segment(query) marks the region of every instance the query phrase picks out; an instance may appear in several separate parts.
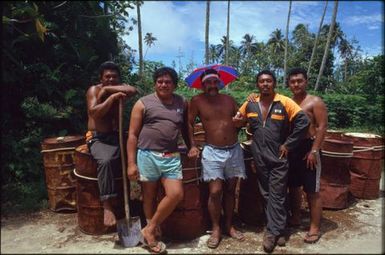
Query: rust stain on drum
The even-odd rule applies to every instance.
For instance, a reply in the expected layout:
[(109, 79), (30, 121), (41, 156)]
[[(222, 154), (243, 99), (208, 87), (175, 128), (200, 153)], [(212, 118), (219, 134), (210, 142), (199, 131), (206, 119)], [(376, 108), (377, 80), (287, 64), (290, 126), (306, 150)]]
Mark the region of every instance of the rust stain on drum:
[[(84, 144), (76, 148), (75, 155), (75, 173), (77, 181), (77, 196), (78, 224), (81, 231), (87, 234), (94, 235), (99, 235), (114, 232), (116, 231), (116, 225), (108, 227), (104, 225), (104, 211), (102, 203), (100, 200), (100, 196), (97, 178), (97, 167), (96, 162), (88, 151), (87, 145)], [(124, 216), (123, 188), (122, 179), (115, 179), (118, 194), (116, 202), (113, 207), (117, 220), (123, 218)]]
[(379, 185), (384, 156), (384, 141), (382, 137), (374, 134), (358, 133), (343, 133), (345, 138), (353, 142), (353, 157), (350, 164), (351, 183), (350, 187), (350, 191), (354, 197), (365, 199), (375, 199), (379, 197)]
[(353, 145), (352, 141), (345, 141), (333, 139), (325, 139), (324, 142), (321, 155), (321, 165), (320, 194), (322, 201), (323, 208), (340, 209), (345, 209), (348, 205), (348, 199), (350, 179), (349, 166), (352, 157)]
[(74, 136), (70, 136), (47, 138), (41, 143), (45, 173), (45, 178), (48, 195), (49, 207), (52, 211), (58, 212), (63, 211), (76, 211), (76, 183), (72, 172), (74, 168), (74, 161), (73, 163), (75, 148), (84, 142), (84, 137), (79, 135)]

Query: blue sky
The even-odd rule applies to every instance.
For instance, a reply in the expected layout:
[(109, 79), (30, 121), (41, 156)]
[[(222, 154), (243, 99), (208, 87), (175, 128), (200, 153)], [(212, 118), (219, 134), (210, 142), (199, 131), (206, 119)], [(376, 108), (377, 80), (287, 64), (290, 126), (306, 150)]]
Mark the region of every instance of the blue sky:
[[(147, 50), (146, 60), (160, 61), (167, 65), (171, 65), (172, 61), (176, 62), (178, 68), (178, 55), (183, 55), (181, 59), (183, 66), (192, 60), (198, 67), (203, 64), (204, 49), (205, 15), (206, 1), (145, 1), (141, 8), (142, 26), (143, 37), (149, 31), (157, 40), (152, 47)], [(284, 35), (286, 30), (286, 23), (289, 5), (289, 1), (231, 1), (230, 24), (230, 39), (234, 41), (235, 45), (239, 46), (243, 36), (247, 33), (254, 35), (257, 41), (267, 42), (270, 34), (277, 28), (281, 29)], [(348, 39), (356, 39), (362, 50), (363, 55), (371, 56), (383, 53), (384, 36), (382, 32), (384, 28), (384, 4), (380, 1), (339, 1), (337, 20)], [(302, 23), (308, 25), (310, 32), (317, 33), (320, 20), (326, 1), (292, 1), (292, 14), (290, 22), (289, 33), (291, 33), (297, 24)], [(210, 9), (210, 44), (219, 44), (222, 36), (226, 34), (227, 1), (212, 1)], [(137, 50), (137, 26), (125, 39), (129, 46)], [(333, 9), (334, 1), (329, 1), (324, 23), (330, 24)], [(136, 8), (129, 10), (130, 16), (136, 18)], [(147, 47), (144, 43), (144, 53)]]

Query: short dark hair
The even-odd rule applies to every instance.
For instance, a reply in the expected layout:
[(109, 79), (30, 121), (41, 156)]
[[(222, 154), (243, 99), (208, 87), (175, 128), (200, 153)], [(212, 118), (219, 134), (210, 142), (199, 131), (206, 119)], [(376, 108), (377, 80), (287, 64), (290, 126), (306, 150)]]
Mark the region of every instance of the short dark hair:
[(220, 76), (220, 75), (217, 70), (216, 70), (212, 68), (208, 69), (206, 69), (200, 76), (200, 78), (201, 82), (204, 77), (205, 76), (209, 74), (217, 74), (219, 78)]
[(286, 79), (286, 86), (290, 85), (289, 84), (289, 81), (290, 77), (294, 75), (301, 74), (304, 76), (305, 80), (309, 79), (308, 78), (307, 76), (307, 72), (304, 68), (296, 67), (297, 68), (292, 68), (288, 71)]
[(272, 76), (274, 84), (276, 84), (276, 78), (273, 72), (269, 70), (266, 69), (261, 71), (256, 75), (256, 83), (258, 83), (258, 80), (261, 75), (266, 74)]
[(120, 69), (117, 64), (112, 61), (107, 61), (103, 63), (99, 66), (99, 73), (100, 77), (102, 77), (105, 70), (113, 70), (117, 72), (119, 77), (120, 77), (121, 73), (120, 74)]
[(153, 75), (153, 80), (155, 84), (157, 80), (157, 79), (162, 76), (165, 75), (169, 75), (171, 78), (176, 88), (178, 84), (177, 85), (178, 79), (178, 75), (176, 71), (172, 68), (168, 67), (162, 67), (157, 69), (156, 69)]

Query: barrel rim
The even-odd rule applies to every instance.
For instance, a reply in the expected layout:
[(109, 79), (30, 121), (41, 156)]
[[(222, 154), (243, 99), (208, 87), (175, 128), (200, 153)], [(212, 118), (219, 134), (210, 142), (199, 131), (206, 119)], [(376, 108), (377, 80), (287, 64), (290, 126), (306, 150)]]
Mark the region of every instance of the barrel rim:
[[(53, 137), (45, 138), (42, 143), (44, 145), (53, 145), (69, 143), (84, 140), (84, 136), (80, 135), (67, 135), (69, 136), (65, 136)], [(63, 138), (64, 139), (59, 139), (59, 138)]]
[(368, 133), (352, 132), (347, 132), (342, 134), (344, 135), (344, 136), (360, 138), (371, 139), (375, 139), (382, 138), (382, 136), (376, 134)]
[(353, 145), (354, 143), (353, 141), (345, 140), (339, 140), (331, 138), (326, 138), (325, 137), (324, 142), (334, 143), (341, 144), (346, 144)]

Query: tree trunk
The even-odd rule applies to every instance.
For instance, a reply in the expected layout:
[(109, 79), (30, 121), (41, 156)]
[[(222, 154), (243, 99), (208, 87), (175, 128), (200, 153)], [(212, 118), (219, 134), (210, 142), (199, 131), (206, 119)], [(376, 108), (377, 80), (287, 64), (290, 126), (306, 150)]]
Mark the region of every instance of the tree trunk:
[(211, 1), (207, 0), (206, 5), (206, 17), (205, 34), (205, 64), (208, 65), (210, 61), (209, 50), (209, 30), (210, 12), (210, 2)]
[[(103, 10), (104, 11), (104, 15), (108, 15), (109, 14), (109, 10), (108, 5), (105, 1), (104, 3)], [(111, 61), (113, 60), (112, 53), (110, 52), (109, 51), (108, 56), (109, 60)], [(111, 26), (110, 25), (110, 23), (108, 19), (107, 20), (107, 27)]]
[(316, 37), (315, 40), (311, 56), (309, 63), (308, 70), (307, 69), (307, 74), (308, 80), (310, 77), (310, 72), (316, 49), (319, 38), (319, 37), (323, 23), (324, 18), (325, 16), (328, 3), (328, 1), (326, 1), (322, 17), (321, 18), (318, 32)]
[(336, 0), (334, 5), (332, 19), (328, 34), (327, 40), (323, 57), (320, 69), (316, 82), (314, 90), (318, 90), (319, 86), (319, 82), (322, 75), (325, 67), (329, 49), (331, 39), (336, 21), (337, 12), (338, 8), (338, 1)]
[(284, 72), (283, 83), (283, 87), (285, 86), (286, 78), (287, 66), (287, 62), (288, 46), (288, 42), (289, 26), (291, 13), (291, 9), (292, 1), (290, 1), (289, 4), (289, 8), (287, 20), (286, 31), (285, 49), (284, 56)]
[(230, 18), (230, 0), (228, 0), (227, 17), (227, 33), (226, 37), (225, 54), (225, 65), (228, 65), (229, 51), (229, 34)]
[(138, 39), (139, 57), (139, 81), (142, 82), (143, 78), (144, 65), (143, 60), (143, 53), (142, 36), (141, 17), (140, 9), (140, 5), (139, 1), (136, 1), (137, 13), (138, 31)]

